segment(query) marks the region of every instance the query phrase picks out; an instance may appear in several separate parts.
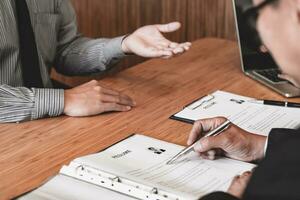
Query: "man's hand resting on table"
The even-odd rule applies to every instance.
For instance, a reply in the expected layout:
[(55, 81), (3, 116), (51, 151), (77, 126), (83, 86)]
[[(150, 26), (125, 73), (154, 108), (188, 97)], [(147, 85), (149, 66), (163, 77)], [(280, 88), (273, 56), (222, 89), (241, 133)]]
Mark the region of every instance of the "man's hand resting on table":
[(80, 86), (73, 88), (74, 89), (65, 90), (65, 102), (64, 113), (69, 116), (77, 117), (82, 116), (89, 116), (111, 111), (129, 111), (136, 104), (132, 99), (126, 95), (116, 91), (100, 86), (98, 81), (93, 80)]

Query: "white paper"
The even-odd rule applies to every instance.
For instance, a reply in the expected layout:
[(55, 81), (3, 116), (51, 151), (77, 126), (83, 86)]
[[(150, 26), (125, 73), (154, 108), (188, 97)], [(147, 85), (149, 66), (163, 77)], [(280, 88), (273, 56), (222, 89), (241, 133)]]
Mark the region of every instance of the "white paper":
[(251, 98), (233, 94), (231, 93), (220, 91), (218, 91), (212, 94), (214, 98), (207, 101), (203, 103), (203, 98), (187, 107), (183, 110), (175, 115), (177, 117), (193, 120), (195, 121), (201, 119), (217, 117), (221, 116), (230, 119), (233, 123), (246, 130), (253, 133), (264, 135), (268, 135), (272, 128), (298, 128), (300, 125), (300, 109), (296, 108), (288, 108), (276, 106), (262, 105), (248, 102)]
[(58, 175), (52, 179), (48, 182), (36, 190), (24, 196), (19, 198), (19, 200), (97, 200), (101, 199), (108, 200), (135, 200), (134, 198), (123, 195), (113, 191), (102, 188), (98, 186), (94, 185), (81, 181), (75, 179), (70, 177), (61, 175)]
[(196, 199), (208, 193), (215, 191), (226, 191), (228, 188), (234, 176), (241, 173), (252, 169), (254, 165), (225, 158), (221, 158), (215, 161), (204, 160), (192, 153), (185, 159), (173, 165), (167, 165), (166, 162), (172, 157), (180, 151), (184, 147), (139, 135), (135, 135), (121, 142), (108, 149), (103, 152), (96, 154), (76, 159), (74, 162), (78, 164), (88, 166), (121, 177), (122, 180), (125, 179), (137, 182), (137, 184), (149, 186), (175, 195), (184, 199)]

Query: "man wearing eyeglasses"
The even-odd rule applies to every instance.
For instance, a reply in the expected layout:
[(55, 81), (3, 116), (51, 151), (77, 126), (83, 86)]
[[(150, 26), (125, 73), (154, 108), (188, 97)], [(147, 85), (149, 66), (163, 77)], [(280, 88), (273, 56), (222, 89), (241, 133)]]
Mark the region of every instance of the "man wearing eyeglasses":
[[(213, 137), (202, 137), (208, 132), (214, 129), (226, 121), (223, 117), (196, 121), (188, 138), (188, 146), (196, 141), (195, 151), (199, 153), (201, 157), (212, 160), (219, 156), (226, 156), (230, 158), (248, 162), (258, 162), (258, 167), (252, 172), (246, 172), (234, 178), (227, 193), (220, 192), (212, 193), (200, 200), (234, 200), (238, 199), (249, 200), (293, 200), (300, 199), (300, 158), (299, 154), (300, 150), (300, 130), (282, 129), (273, 129), (267, 137), (245, 131), (234, 125), (232, 125), (220, 135)], [(261, 39), (280, 67), (283, 73), (282, 78), (288, 79), (298, 87), (300, 83), (300, 0), (254, 0), (252, 8), (245, 12), (245, 16), (251, 21), (260, 34)]]
[(135, 54), (143, 57), (154, 58), (169, 58), (176, 54), (180, 54), (188, 50), (191, 44), (187, 43), (180, 44), (169, 41), (161, 33), (177, 31), (181, 27), (178, 22), (162, 25), (152, 25), (143, 27), (126, 37), (124, 36), (111, 39), (94, 39), (83, 37), (78, 31), (75, 14), (69, 0), (0, 0), (0, 122), (15, 122), (38, 119), (45, 117), (54, 117), (63, 114), (76, 117), (95, 115), (110, 111), (129, 111), (136, 103), (126, 95), (101, 85), (96, 80), (71, 89), (63, 90), (62, 87), (56, 88), (54, 83), (50, 78), (51, 69), (54, 65), (57, 71), (66, 75), (85, 75), (102, 72), (110, 68), (127, 54)]

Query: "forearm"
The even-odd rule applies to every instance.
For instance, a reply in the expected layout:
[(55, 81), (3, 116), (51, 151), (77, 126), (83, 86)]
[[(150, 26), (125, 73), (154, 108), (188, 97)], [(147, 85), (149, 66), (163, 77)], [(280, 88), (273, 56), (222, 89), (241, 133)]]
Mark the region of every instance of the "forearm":
[(117, 63), (124, 55), (122, 49), (122, 45), (123, 37), (120, 37), (112, 39), (96, 39), (86, 38), (79, 34), (75, 12), (69, 0), (61, 1), (61, 4), (59, 6), (58, 13), (60, 16), (60, 21), (57, 39), (57, 53), (54, 65), (59, 72), (63, 74), (70, 75), (81, 75), (95, 73), (103, 71)]
[(63, 113), (64, 105), (64, 91), (55, 89), (30, 89), (22, 87), (17, 88), (11, 87), (7, 85), (0, 85), (0, 123), (11, 122), (17, 122), (33, 120), (45, 117), (53, 117), (61, 115)]
[(83, 75), (87, 74), (98, 73), (106, 70), (113, 66), (121, 60), (125, 55), (121, 48), (123, 37), (120, 37), (112, 39), (91, 39), (83, 37), (79, 37), (71, 43), (65, 46), (60, 50), (55, 63), (57, 71), (63, 74), (70, 75)]

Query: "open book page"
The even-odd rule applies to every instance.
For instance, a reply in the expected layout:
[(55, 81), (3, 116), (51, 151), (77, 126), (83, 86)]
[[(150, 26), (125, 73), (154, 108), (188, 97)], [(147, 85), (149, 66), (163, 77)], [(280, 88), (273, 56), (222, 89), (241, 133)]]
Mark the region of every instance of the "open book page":
[(252, 169), (254, 165), (225, 158), (221, 158), (215, 161), (210, 161), (199, 158), (195, 153), (191, 153), (187, 158), (172, 165), (167, 165), (166, 162), (172, 157), (180, 151), (184, 147), (173, 144), (140, 135), (135, 135), (111, 147), (100, 153), (79, 158), (72, 162), (82, 165), (91, 167), (118, 176), (122, 179), (134, 181), (140, 184), (148, 186), (162, 190), (180, 197), (179, 199), (196, 199), (208, 193), (215, 191), (226, 191), (228, 188), (234, 176), (241, 173)]
[(252, 103), (246, 102), (251, 99), (251, 98), (233, 94), (231, 93), (221, 91), (217, 91), (210, 96), (205, 97), (194, 103), (178, 113), (174, 115), (176, 117), (193, 120), (196, 120), (221, 116), (230, 119), (233, 123), (246, 130), (253, 133), (264, 135), (268, 135), (272, 128), (298, 128), (300, 125), (300, 117), (296, 117), (300, 115), (300, 109), (294, 108), (288, 108), (276, 106), (263, 105)]
[(101, 199), (110, 200), (136, 200), (134, 198), (117, 193), (117, 192), (102, 188), (98, 186), (81, 181), (67, 176), (62, 175), (58, 175), (39, 188), (24, 196), (17, 199), (20, 200), (97, 200)]

